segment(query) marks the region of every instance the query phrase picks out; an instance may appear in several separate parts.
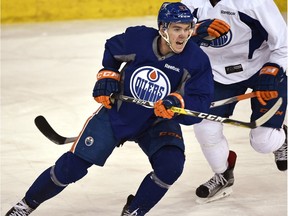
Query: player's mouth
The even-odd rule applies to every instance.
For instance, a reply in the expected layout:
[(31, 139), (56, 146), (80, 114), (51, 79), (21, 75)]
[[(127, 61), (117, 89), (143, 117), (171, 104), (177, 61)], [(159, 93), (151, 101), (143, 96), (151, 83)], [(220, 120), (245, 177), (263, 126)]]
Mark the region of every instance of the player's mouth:
[(175, 53), (179, 53), (182, 52), (185, 46), (185, 41), (176, 41), (174, 46), (173, 47)]
[(176, 41), (176, 48), (182, 50), (183, 49), (185, 45), (185, 41)]
[(181, 46), (182, 45), (184, 44), (184, 40), (183, 42), (177, 41), (176, 44), (177, 45)]

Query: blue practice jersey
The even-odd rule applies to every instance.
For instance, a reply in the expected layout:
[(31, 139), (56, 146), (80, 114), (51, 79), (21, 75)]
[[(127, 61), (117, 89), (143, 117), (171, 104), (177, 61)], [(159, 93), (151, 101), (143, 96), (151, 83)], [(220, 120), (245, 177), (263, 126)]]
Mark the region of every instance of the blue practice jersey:
[[(120, 94), (152, 102), (162, 99), (171, 93), (176, 91), (181, 94), (185, 102), (185, 108), (202, 112), (208, 112), (210, 106), (213, 93), (213, 78), (212, 71), (208, 56), (200, 49), (198, 45), (191, 40), (188, 41), (183, 52), (179, 54), (171, 53), (165, 56), (161, 56), (157, 47), (157, 42), (160, 38), (158, 30), (144, 26), (128, 27), (125, 32), (108, 39), (105, 45), (105, 50), (103, 60), (103, 67), (119, 70), (121, 75), (121, 90)], [(129, 139), (139, 136), (145, 130), (160, 120), (165, 120), (155, 116), (153, 108), (125, 102), (118, 100), (109, 112), (111, 122), (116, 137), (122, 139)], [(174, 120), (182, 124), (189, 125), (200, 122), (201, 119), (189, 116), (181, 115), (174, 118)]]

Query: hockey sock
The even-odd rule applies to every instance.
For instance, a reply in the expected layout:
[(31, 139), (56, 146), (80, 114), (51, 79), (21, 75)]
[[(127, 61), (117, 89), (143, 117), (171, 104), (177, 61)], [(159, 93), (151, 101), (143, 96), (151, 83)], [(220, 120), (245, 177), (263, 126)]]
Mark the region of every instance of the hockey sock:
[(168, 188), (163, 188), (156, 184), (155, 183), (151, 178), (151, 173), (145, 177), (140, 186), (130, 206), (129, 205), (129, 210), (133, 211), (139, 208), (138, 213), (141, 215), (148, 212), (151, 208), (153, 208), (165, 194), (168, 190)]
[(168, 190), (171, 185), (177, 180), (182, 173), (184, 165), (185, 157), (183, 151), (177, 147), (173, 146), (164, 146), (154, 154), (151, 159), (151, 163), (154, 171), (147, 175), (142, 182), (129, 208), (129, 210), (133, 211), (139, 208), (140, 213), (146, 213), (158, 203)]
[(67, 185), (80, 179), (86, 175), (88, 171), (87, 170), (92, 164), (82, 159), (70, 152), (66, 152), (56, 161), (55, 166), (53, 166), (44, 171), (35, 181), (29, 189), (26, 194), (25, 199), (27, 203), (31, 208), (35, 208), (45, 201), (53, 197), (61, 192)]
[(41, 203), (53, 197), (61, 192), (65, 187), (62, 187), (58, 186), (51, 180), (50, 175), (51, 167), (47, 169), (35, 180), (35, 181), (26, 193), (25, 198), (26, 201), (29, 206), (34, 209), (38, 207)]

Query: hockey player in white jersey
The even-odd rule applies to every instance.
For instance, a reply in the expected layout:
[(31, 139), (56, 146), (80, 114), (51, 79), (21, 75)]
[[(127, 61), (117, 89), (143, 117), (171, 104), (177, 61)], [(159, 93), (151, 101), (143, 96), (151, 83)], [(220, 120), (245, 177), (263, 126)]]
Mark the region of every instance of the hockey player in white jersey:
[[(211, 26), (215, 19), (220, 19), (230, 25), (230, 31), (221, 37), (211, 41), (204, 39), (212, 39), (207, 37), (200, 41), (202, 48), (210, 58), (214, 77), (215, 91), (214, 100), (225, 98), (245, 93), (248, 88), (256, 92), (257, 98), (251, 99), (251, 120), (260, 116), (272, 106), (276, 99), (281, 96), (284, 100), (282, 106), (270, 120), (262, 126), (251, 130), (250, 135), (250, 144), (258, 153), (274, 153), (276, 165), (281, 172), (287, 170), (287, 126), (283, 125), (287, 106), (287, 77), (285, 73), (287, 65), (287, 28), (284, 20), (273, 0), (243, 0), (239, 1), (229, 0), (182, 0), (191, 10), (198, 21), (199, 28), (195, 31), (200, 33), (201, 28)], [(221, 123), (204, 120), (201, 123), (194, 125), (194, 131), (206, 159), (215, 175), (208, 181), (197, 188), (196, 194), (202, 201), (207, 202), (224, 197), (232, 192), (231, 187), (234, 182), (233, 170), (236, 162), (236, 153), (229, 150), (228, 143), (223, 133), (223, 127)], [(209, 109), (211, 114), (228, 117), (232, 115), (236, 104)]]

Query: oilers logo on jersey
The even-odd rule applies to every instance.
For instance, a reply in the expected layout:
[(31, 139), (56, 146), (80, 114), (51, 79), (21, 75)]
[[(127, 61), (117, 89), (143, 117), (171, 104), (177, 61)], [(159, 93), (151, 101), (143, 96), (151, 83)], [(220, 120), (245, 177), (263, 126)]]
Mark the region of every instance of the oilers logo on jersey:
[(151, 102), (155, 102), (160, 99), (162, 99), (170, 93), (171, 87), (170, 82), (168, 78), (164, 72), (154, 67), (148, 66), (144, 66), (134, 71), (130, 81), (130, 90), (134, 98), (145, 100)]
[(211, 47), (218, 48), (223, 47), (227, 45), (231, 42), (232, 38), (232, 33), (230, 29), (229, 32), (227, 34), (220, 37), (216, 39), (212, 40), (211, 44), (210, 45)]

